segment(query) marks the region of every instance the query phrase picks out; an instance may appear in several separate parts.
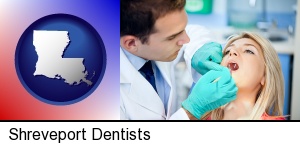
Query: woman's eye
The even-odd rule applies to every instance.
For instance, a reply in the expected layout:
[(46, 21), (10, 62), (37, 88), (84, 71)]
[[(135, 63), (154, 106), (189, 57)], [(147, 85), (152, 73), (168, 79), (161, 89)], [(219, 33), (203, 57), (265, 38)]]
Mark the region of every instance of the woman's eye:
[(255, 53), (250, 50), (245, 50), (246, 53), (254, 54)]
[(228, 51), (225, 51), (224, 55), (227, 55), (230, 51), (231, 50), (226, 50)]

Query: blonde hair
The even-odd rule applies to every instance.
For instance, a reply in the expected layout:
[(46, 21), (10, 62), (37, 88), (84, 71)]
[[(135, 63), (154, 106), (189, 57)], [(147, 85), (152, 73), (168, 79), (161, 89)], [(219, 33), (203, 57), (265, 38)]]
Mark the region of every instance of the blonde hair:
[[(231, 36), (228, 40), (224, 50), (231, 44), (235, 41), (243, 38), (247, 38), (251, 39), (260, 45), (263, 55), (264, 59), (265, 73), (264, 72), (265, 78), (265, 83), (257, 94), (257, 99), (249, 118), (249, 120), (260, 120), (263, 114), (266, 113), (271, 116), (278, 117), (283, 117), (283, 107), (284, 87), (284, 83), (283, 76), (279, 59), (277, 53), (269, 41), (259, 35), (252, 32), (244, 32), (239, 35)], [(224, 115), (224, 109), (220, 107), (216, 109), (205, 114), (201, 119), (207, 119), (209, 116), (213, 120), (219, 120), (223, 119)]]

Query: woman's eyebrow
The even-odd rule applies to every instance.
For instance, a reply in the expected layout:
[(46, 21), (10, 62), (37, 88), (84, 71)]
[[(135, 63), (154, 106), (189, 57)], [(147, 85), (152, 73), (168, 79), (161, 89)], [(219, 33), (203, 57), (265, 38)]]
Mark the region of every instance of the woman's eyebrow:
[(255, 48), (257, 50), (256, 46), (255, 46), (252, 44), (244, 44), (244, 46), (251, 46)]
[(225, 51), (230, 47), (235, 46), (233, 43), (229, 45), (223, 50)]
[(247, 44), (249, 43), (243, 45), (247, 46), (251, 46), (256, 47), (252, 44)]
[[(252, 44), (246, 43), (242, 45), (245, 46), (252, 46), (253, 47), (257, 50), (259, 49), (256, 48), (257, 47)], [(225, 50), (225, 51), (230, 47), (234, 47), (236, 45), (233, 43), (229, 45)]]

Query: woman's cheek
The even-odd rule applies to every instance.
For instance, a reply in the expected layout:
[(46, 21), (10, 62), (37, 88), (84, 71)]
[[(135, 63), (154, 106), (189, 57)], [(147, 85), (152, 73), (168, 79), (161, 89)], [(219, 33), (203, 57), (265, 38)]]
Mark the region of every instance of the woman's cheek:
[(225, 61), (224, 59), (223, 59), (220, 65), (222, 66), (226, 66)]

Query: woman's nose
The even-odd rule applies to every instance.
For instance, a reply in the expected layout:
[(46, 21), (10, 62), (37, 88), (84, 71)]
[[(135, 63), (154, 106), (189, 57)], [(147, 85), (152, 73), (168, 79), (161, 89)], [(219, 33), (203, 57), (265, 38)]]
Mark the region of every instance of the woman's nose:
[(232, 49), (230, 50), (230, 54), (228, 55), (233, 56), (238, 56), (238, 54), (236, 50)]

